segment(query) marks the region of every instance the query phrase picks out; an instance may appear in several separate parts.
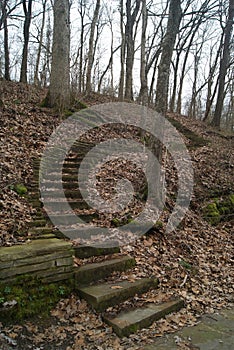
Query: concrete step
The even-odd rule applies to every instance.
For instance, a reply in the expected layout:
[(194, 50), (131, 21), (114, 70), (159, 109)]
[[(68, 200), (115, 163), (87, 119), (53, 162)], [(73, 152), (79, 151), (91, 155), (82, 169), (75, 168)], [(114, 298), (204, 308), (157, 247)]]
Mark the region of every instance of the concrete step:
[(76, 286), (86, 285), (97, 281), (105, 278), (111, 275), (112, 272), (117, 271), (121, 272), (126, 270), (129, 269), (135, 265), (135, 261), (133, 257), (126, 255), (128, 256), (124, 256), (117, 258), (112, 259), (97, 263), (93, 263), (85, 265), (75, 269), (75, 280)]
[(129, 311), (120, 313), (119, 315), (114, 318), (109, 317), (108, 315), (104, 315), (103, 319), (107, 324), (111, 326), (116, 334), (120, 337), (128, 336), (132, 333), (134, 333), (143, 328), (147, 328), (154, 322), (164, 317), (170, 313), (178, 311), (184, 306), (183, 300), (179, 299), (157, 304), (148, 304), (147, 306)]
[(132, 297), (136, 294), (141, 294), (147, 291), (151, 288), (156, 288), (158, 285), (158, 278), (144, 278), (134, 281), (135, 282), (124, 281), (116, 283), (105, 283), (91, 286), (81, 287), (77, 288), (78, 294), (84, 299), (95, 309), (100, 312), (103, 311), (109, 307), (117, 304)]
[(73, 248), (75, 252), (75, 256), (78, 258), (82, 259), (91, 257), (96, 256), (102, 256), (114, 254), (120, 252), (119, 243), (116, 241), (110, 241), (112, 242), (97, 244), (94, 246), (85, 246), (87, 245), (74, 246)]

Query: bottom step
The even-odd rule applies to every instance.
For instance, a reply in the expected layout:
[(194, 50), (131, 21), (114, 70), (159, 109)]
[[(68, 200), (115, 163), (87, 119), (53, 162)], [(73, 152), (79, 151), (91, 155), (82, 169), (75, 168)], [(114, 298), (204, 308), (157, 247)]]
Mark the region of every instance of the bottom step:
[(122, 281), (118, 283), (106, 283), (84, 287), (78, 287), (77, 290), (78, 294), (84, 299), (95, 309), (100, 312), (103, 311), (109, 307), (117, 304), (137, 294), (141, 294), (147, 291), (151, 288), (157, 288), (158, 284), (158, 278), (143, 278), (132, 282), (126, 281)]
[(168, 314), (180, 310), (184, 305), (183, 301), (179, 299), (175, 300), (166, 302), (159, 304), (148, 304), (146, 307), (137, 309), (119, 314), (116, 318), (108, 318), (108, 316), (104, 316), (104, 321), (113, 328), (114, 332), (120, 337), (128, 336), (132, 333), (134, 333), (140, 329), (149, 327), (152, 323), (166, 316)]

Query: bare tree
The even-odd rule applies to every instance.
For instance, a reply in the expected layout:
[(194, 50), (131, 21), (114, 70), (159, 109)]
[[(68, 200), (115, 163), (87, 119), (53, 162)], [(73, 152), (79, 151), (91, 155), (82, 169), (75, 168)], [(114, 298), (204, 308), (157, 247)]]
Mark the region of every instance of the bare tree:
[(9, 81), (10, 79), (10, 60), (9, 49), (8, 30), (8, 23), (7, 4), (7, 0), (3, 0), (1, 4), (2, 15), (2, 19), (4, 28), (4, 78)]
[(214, 115), (214, 117), (212, 121), (212, 125), (218, 127), (220, 127), (221, 118), (223, 106), (224, 98), (225, 80), (229, 62), (230, 54), (230, 49), (231, 35), (233, 26), (234, 10), (234, 0), (229, 0), (229, 6), (227, 22), (224, 31), (224, 42), (221, 60), (220, 64), (219, 83), (217, 100)]
[(118, 97), (120, 101), (123, 101), (124, 96), (124, 92), (125, 74), (125, 68), (126, 48), (126, 41), (124, 27), (124, 11), (123, 0), (120, 0), (120, 10), (119, 8), (120, 14), (120, 19), (121, 39), (121, 55), (120, 53), (121, 61), (121, 66), (120, 75), (119, 86)]
[(96, 0), (96, 4), (92, 21), (91, 25), (89, 41), (88, 61), (87, 65), (86, 80), (86, 91), (88, 94), (92, 91), (92, 87), (91, 76), (94, 59), (94, 40), (95, 30), (98, 19), (100, 8), (100, 0)]
[(139, 99), (143, 105), (148, 105), (148, 84), (147, 80), (146, 63), (146, 40), (147, 20), (147, 11), (146, 0), (142, 0), (142, 24), (141, 45), (141, 67), (140, 74), (141, 84), (139, 96)]
[(141, 0), (135, 0), (135, 5), (132, 11), (132, 2), (131, 0), (127, 0), (126, 3), (126, 11), (127, 19), (125, 31), (126, 51), (126, 71), (125, 92), (125, 97), (128, 101), (133, 99), (133, 92), (132, 87), (133, 81), (133, 77), (132, 72), (133, 74), (134, 54), (134, 39), (133, 30), (136, 20), (140, 7)]
[(43, 38), (45, 25), (46, 15), (46, 4), (47, 0), (42, 0), (42, 18), (41, 27), (39, 31), (38, 41), (39, 39), (38, 48), (36, 62), (34, 73), (34, 84), (39, 85), (39, 78), (38, 74), (39, 72), (39, 68), (41, 56), (43, 42)]
[(176, 39), (179, 29), (182, 13), (181, 4), (181, 0), (171, 0), (170, 2), (169, 15), (166, 34), (163, 41), (162, 48), (162, 52), (160, 61), (158, 69), (158, 74), (156, 92), (156, 98), (155, 105), (158, 112), (163, 113), (167, 112), (168, 96), (168, 92), (170, 71), (171, 61)]
[(51, 78), (49, 91), (47, 97), (47, 102), (49, 106), (57, 108), (58, 110), (62, 110), (70, 105), (70, 13), (69, 0), (54, 0), (54, 21), (53, 38), (52, 57)]
[(28, 0), (28, 4), (26, 0), (24, 0), (22, 1), (25, 18), (24, 23), (24, 43), (23, 47), (22, 60), (20, 76), (20, 82), (27, 83), (27, 65), (28, 55), (29, 35), (29, 31), (31, 22), (32, 12), (32, 0)]

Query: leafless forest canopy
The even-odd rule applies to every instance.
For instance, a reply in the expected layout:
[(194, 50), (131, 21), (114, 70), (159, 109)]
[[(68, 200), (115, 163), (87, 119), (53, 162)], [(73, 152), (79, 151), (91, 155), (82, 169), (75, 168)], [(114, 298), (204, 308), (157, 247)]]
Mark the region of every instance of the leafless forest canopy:
[[(137, 100), (141, 103), (156, 107), (161, 112), (169, 111), (209, 122), (216, 126), (222, 126), (232, 131), (234, 120), (234, 52), (232, 26), (233, 28), (234, 0), (147, 0), (69, 0), (1, 0), (0, 25), (0, 76), (7, 80), (14, 80), (46, 87), (51, 86), (51, 95), (59, 93), (54, 90), (63, 91), (67, 100), (68, 91), (77, 94), (95, 92), (116, 96), (121, 100)], [(62, 82), (57, 81), (60, 75)]]

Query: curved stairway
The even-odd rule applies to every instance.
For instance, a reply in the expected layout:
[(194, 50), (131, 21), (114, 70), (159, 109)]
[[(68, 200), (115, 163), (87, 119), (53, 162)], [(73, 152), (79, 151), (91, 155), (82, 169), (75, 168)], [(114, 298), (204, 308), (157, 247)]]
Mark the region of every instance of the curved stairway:
[[(80, 267), (74, 267), (74, 274), (75, 288), (79, 296), (87, 301), (90, 306), (98, 312), (102, 313), (103, 319), (107, 324), (111, 326), (118, 336), (123, 337), (135, 332), (140, 329), (148, 327), (155, 321), (163, 317), (169, 313), (177, 311), (183, 307), (183, 301), (177, 298), (168, 301), (161, 304), (148, 303), (142, 307), (121, 312), (115, 316), (105, 311), (110, 307), (121, 303), (128, 299), (146, 292), (150, 289), (157, 289), (159, 281), (156, 277), (135, 279), (134, 281), (126, 280), (115, 282), (103, 281), (111, 276), (114, 272), (122, 273), (127, 270), (135, 267), (135, 259), (128, 255), (120, 255), (120, 249), (117, 242), (111, 242), (107, 244), (98, 243), (94, 246), (80, 244), (74, 246), (74, 254), (76, 258), (83, 259), (87, 259), (96, 256), (103, 257), (103, 260), (96, 263), (86, 263)], [(94, 145), (87, 143), (78, 143), (72, 150), (66, 158), (63, 164), (63, 173), (62, 178), (64, 191), (68, 202), (73, 210), (81, 216), (83, 220), (88, 222), (94, 218), (97, 213), (87, 214), (86, 210), (90, 208), (82, 198), (77, 181), (77, 177), (79, 165), (83, 157)], [(57, 229), (52, 224), (43, 208), (42, 201), (40, 200), (39, 181), (39, 174), (40, 160), (36, 159), (34, 165), (35, 170), (33, 183), (31, 185), (31, 204), (36, 210), (29, 234), (32, 238), (64, 238), (64, 234)], [(56, 184), (52, 174), (48, 184), (48, 195), (47, 202), (51, 195), (50, 207), (51, 209), (50, 215), (56, 215), (57, 208), (62, 205), (62, 198), (60, 198), (60, 193), (56, 188)], [(64, 214), (59, 217), (60, 223), (65, 226), (70, 238), (72, 229), (69, 225), (71, 219)], [(88, 233), (83, 229), (84, 236)], [(96, 232), (100, 233), (101, 227)]]

